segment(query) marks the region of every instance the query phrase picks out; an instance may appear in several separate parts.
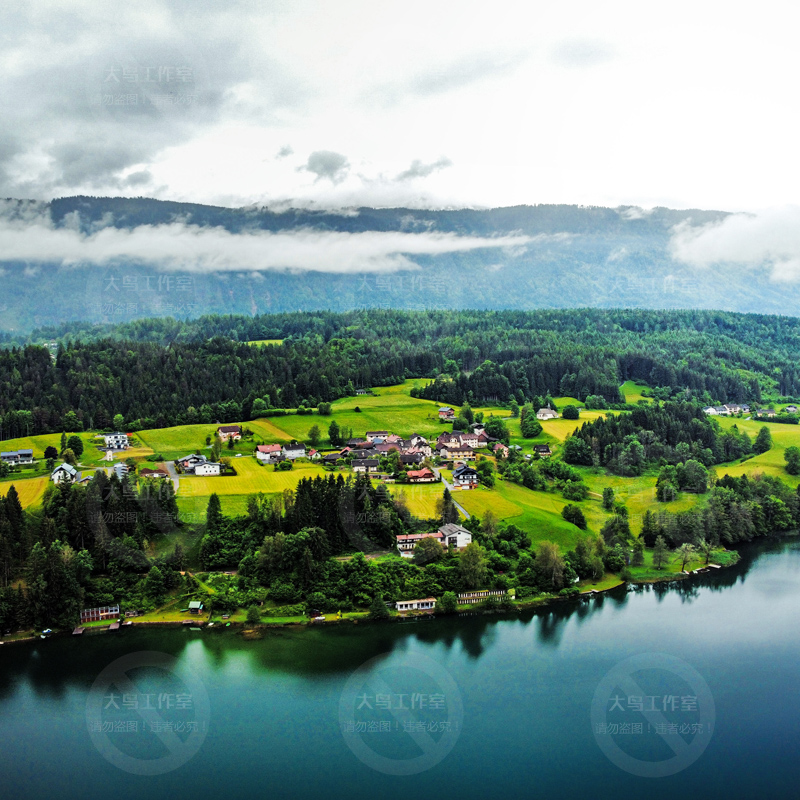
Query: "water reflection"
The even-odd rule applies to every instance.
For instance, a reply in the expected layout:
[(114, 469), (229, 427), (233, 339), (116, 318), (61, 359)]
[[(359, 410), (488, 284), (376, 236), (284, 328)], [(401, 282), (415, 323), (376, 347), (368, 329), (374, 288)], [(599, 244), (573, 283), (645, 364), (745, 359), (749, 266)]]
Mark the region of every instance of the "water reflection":
[[(800, 552), (800, 541), (766, 540), (741, 548), (741, 561), (735, 566), (690, 577), (686, 580), (618, 588), (601, 594), (563, 601), (518, 613), (478, 614), (422, 620), (403, 624), (342, 624), (325, 628), (295, 628), (265, 629), (259, 639), (249, 640), (227, 628), (200, 631), (139, 625), (119, 633), (50, 639), (29, 644), (7, 645), (0, 648), (0, 701), (9, 698), (26, 682), (37, 696), (59, 700), (72, 689), (88, 690), (95, 676), (117, 658), (137, 650), (157, 650), (181, 659), (202, 659), (204, 665), (218, 672), (231, 668), (304, 677), (347, 675), (373, 657), (403, 652), (418, 643), (442, 648), (446, 652), (462, 652), (471, 662), (479, 661), (498, 639), (505, 626), (516, 624), (533, 631), (535, 646), (550, 650), (558, 649), (571, 621), (575, 627), (585, 627), (594, 619), (605, 614), (618, 615), (628, 606), (654, 601), (661, 604), (673, 597), (681, 604), (692, 604), (707, 592), (718, 593), (746, 581), (756, 563), (789, 552)], [(765, 565), (755, 583), (764, 585), (764, 592), (796, 593), (800, 559), (778, 559), (775, 566)]]

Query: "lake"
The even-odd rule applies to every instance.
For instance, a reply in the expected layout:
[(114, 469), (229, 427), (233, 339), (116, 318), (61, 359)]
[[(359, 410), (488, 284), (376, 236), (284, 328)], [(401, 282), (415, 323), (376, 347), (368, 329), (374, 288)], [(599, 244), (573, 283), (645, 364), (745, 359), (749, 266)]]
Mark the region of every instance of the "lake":
[(800, 669), (800, 542), (789, 540), (748, 545), (738, 566), (682, 581), (567, 602), (519, 616), (477, 615), (395, 624), (268, 630), (262, 639), (248, 640), (236, 631), (133, 627), (120, 633), (61, 638), (0, 647), (0, 779), (8, 798), (141, 798), (145, 797), (320, 798), (571, 798), (668, 797), (797, 798), (800, 773)]

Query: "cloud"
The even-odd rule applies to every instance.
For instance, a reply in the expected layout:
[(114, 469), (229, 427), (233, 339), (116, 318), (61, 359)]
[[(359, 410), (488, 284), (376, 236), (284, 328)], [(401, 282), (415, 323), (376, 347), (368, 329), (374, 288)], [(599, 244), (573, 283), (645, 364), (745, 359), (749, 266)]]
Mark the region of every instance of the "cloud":
[(320, 150), (311, 153), (306, 164), (297, 169), (309, 171), (317, 176), (314, 182), (324, 179), (328, 179), (334, 184), (341, 183), (347, 176), (350, 166), (346, 156), (332, 151)]
[(294, 154), (294, 150), (291, 146), (287, 144), (280, 148), (276, 155), (276, 159), (282, 159)]
[(720, 222), (698, 227), (688, 223), (682, 223), (674, 229), (670, 245), (671, 252), (675, 259), (700, 268), (721, 264), (739, 265), (752, 268), (768, 268), (772, 281), (788, 283), (800, 281), (800, 207), (787, 206), (753, 214), (732, 214)]
[(426, 164), (417, 159), (413, 160), (409, 168), (398, 175), (395, 180), (400, 181), (405, 181), (428, 176), (442, 169), (452, 166), (452, 161), (448, 158), (443, 156), (431, 163)]
[(100, 265), (122, 261), (153, 264), (165, 269), (198, 272), (257, 272), (273, 270), (314, 271), (345, 274), (420, 269), (412, 257), (464, 252), (485, 248), (515, 250), (532, 241), (531, 237), (516, 235), (492, 237), (460, 236), (450, 233), (363, 232), (353, 233), (304, 229), (275, 233), (259, 230), (234, 234), (220, 227), (202, 227), (180, 223), (122, 229), (109, 226), (89, 233), (82, 233), (78, 226), (56, 227), (44, 212), (34, 219), (28, 215), (0, 214), (0, 253), (5, 261), (26, 261), (31, 265), (50, 263), (61, 266)]
[(589, 39), (575, 39), (565, 41), (556, 46), (551, 53), (552, 60), (560, 65), (573, 68), (586, 68), (596, 66), (613, 60), (615, 53), (612, 47), (602, 41)]
[(626, 220), (636, 220), (643, 219), (653, 214), (655, 208), (647, 208), (647, 209), (636, 206), (627, 206), (623, 207), (616, 209), (621, 217)]

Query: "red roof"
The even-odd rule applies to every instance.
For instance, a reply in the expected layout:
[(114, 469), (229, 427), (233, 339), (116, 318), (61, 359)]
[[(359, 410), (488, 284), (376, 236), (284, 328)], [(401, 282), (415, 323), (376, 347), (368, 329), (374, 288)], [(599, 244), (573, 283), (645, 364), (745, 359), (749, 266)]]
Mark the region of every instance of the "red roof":
[(281, 446), (276, 444), (272, 444), (270, 445), (261, 445), (257, 446), (257, 451), (263, 453), (272, 453), (281, 451)]
[(432, 476), (435, 474), (428, 468), (424, 468), (417, 471), (408, 471), (407, 475), (410, 478), (415, 478)]

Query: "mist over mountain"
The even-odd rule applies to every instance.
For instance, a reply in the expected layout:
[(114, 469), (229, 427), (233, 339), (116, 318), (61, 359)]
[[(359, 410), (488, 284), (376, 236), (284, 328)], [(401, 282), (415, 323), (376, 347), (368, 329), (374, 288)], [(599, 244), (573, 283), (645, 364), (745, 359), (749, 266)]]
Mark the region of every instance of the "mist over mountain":
[(376, 308), (421, 309), (518, 309), (582, 307), (697, 308), (794, 315), (800, 295), (797, 284), (776, 281), (769, 264), (711, 263), (700, 266), (679, 258), (678, 239), (721, 228), (731, 216), (721, 211), (620, 208), (543, 205), (485, 209), (432, 210), (401, 208), (361, 208), (338, 212), (309, 209), (226, 208), (147, 199), (71, 197), (44, 203), (8, 199), (0, 207), (0, 266), (3, 288), (0, 298), (0, 329), (20, 335), (37, 327), (73, 320), (113, 323), (154, 316), (191, 318), (208, 313), (255, 314), (303, 310)]

